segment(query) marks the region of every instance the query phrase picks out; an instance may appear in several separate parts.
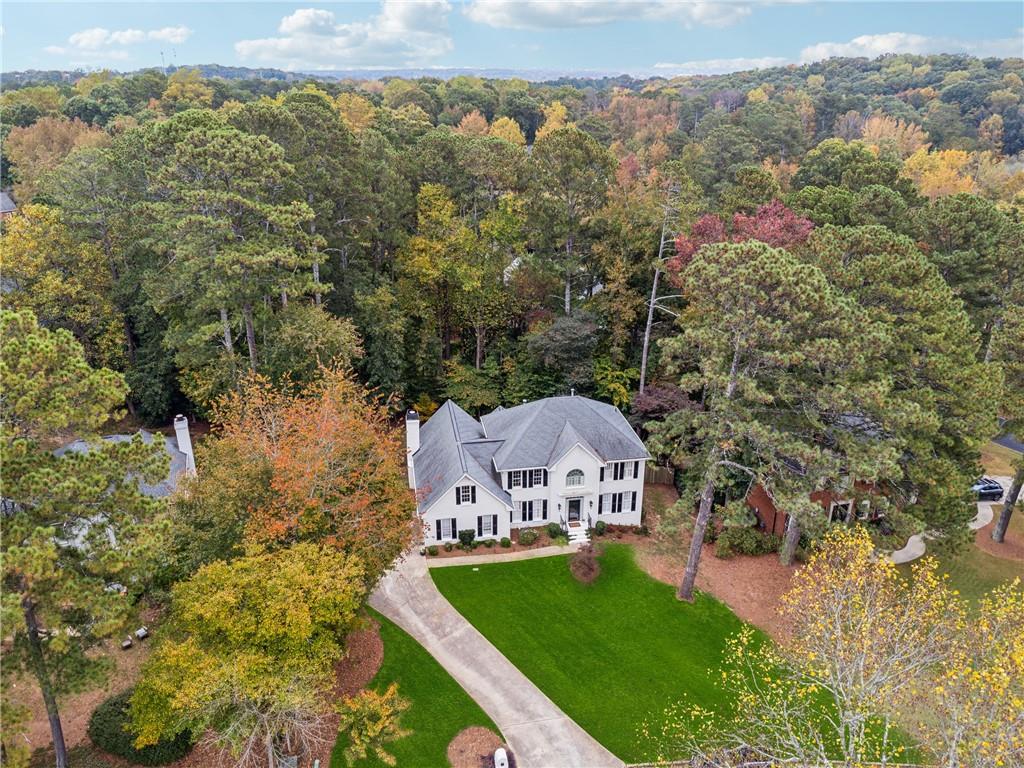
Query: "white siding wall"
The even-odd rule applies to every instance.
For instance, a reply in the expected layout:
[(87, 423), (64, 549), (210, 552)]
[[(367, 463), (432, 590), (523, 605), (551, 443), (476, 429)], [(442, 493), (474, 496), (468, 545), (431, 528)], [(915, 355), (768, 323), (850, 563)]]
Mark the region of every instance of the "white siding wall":
[[(439, 543), (436, 537), (436, 520), (444, 518), (456, 518), (457, 525), (452, 537), (441, 541), (455, 541), (459, 530), (470, 529), (477, 530), (477, 517), (481, 515), (496, 515), (498, 528), (495, 534), (477, 538), (492, 538), (499, 539), (510, 535), (508, 511), (504, 503), (499, 501), (482, 487), (467, 478), (463, 478), (450, 489), (436, 500), (422, 516), (424, 527), (424, 546)], [(476, 503), (455, 504), (455, 495), (457, 487), (476, 484)]]
[[(577, 444), (553, 465), (550, 472), (553, 507), (555, 511), (555, 520), (564, 519), (568, 521), (569, 499), (580, 498), (581, 521), (586, 525), (589, 516), (595, 523), (597, 519), (597, 495), (599, 491), (599, 479), (601, 462)], [(571, 471), (579, 469), (584, 473), (584, 483), (580, 486), (568, 486), (565, 480)], [(557, 510), (560, 503), (561, 511)]]
[[(611, 462), (605, 469), (605, 480), (601, 484), (600, 490), (601, 494), (612, 494), (623, 493), (622, 512), (612, 514), (606, 495), (601, 516), (595, 515), (595, 523), (597, 519), (604, 520), (607, 524), (622, 525), (640, 525), (643, 496), (644, 463), (641, 459), (637, 472), (637, 478), (633, 479), (633, 462), (627, 462), (625, 477), (621, 480), (614, 480), (614, 473)], [(631, 495), (634, 491), (636, 495), (636, 510), (631, 510)]]

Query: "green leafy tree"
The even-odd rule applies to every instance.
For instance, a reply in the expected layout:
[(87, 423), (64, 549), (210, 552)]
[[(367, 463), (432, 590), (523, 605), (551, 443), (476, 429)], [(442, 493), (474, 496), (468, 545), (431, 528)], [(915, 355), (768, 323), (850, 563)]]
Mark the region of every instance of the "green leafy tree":
[(612, 160), (607, 151), (588, 135), (572, 127), (563, 127), (550, 133), (537, 141), (530, 156), (528, 200), (530, 219), (537, 226), (539, 247), (544, 249), (545, 256), (558, 270), (564, 281), (563, 307), (566, 315), (572, 314), (573, 282), (580, 272), (589, 224), (605, 201), (608, 181), (612, 170)]
[[(872, 476), (895, 460), (895, 450), (884, 444), (863, 447), (856, 437), (841, 428), (844, 414), (858, 412), (861, 402), (877, 397), (884, 384), (865, 381), (858, 376), (869, 348), (877, 342), (872, 328), (850, 303), (835, 295), (819, 268), (805, 264), (787, 252), (755, 241), (707, 246), (700, 250), (681, 276), (687, 307), (680, 320), (682, 332), (662, 343), (668, 371), (678, 377), (682, 391), (697, 394), (704, 407), (677, 411), (660, 424), (651, 424), (655, 446), (698, 473), (699, 505), (686, 568), (678, 593), (680, 599), (692, 599), (703, 541), (717, 487), (725, 481), (726, 471), (738, 470), (761, 482), (772, 493), (791, 501), (804, 497), (821, 479), (838, 477), (843, 461), (852, 473)], [(797, 539), (803, 509), (790, 506), (790, 534)]]
[[(1024, 306), (1014, 305), (1007, 312), (1001, 325), (996, 332), (992, 347), (992, 360), (1003, 368), (1004, 386), (1001, 411), (1007, 422), (1003, 428), (1007, 430), (1015, 430), (1019, 435), (1024, 422)], [(1002, 542), (1024, 485), (1024, 457), (1018, 459), (1015, 473), (1004, 501), (1003, 508), (991, 534), (993, 541)]]
[[(97, 433), (126, 395), (123, 377), (107, 369), (92, 369), (69, 331), (41, 329), (31, 312), (0, 311), (0, 377), (3, 381), (0, 429), (0, 493), (4, 506), (2, 619), (10, 643), (4, 650), (3, 681), (5, 700), (18, 677), (29, 673), (38, 686), (46, 707), (58, 768), (68, 765), (58, 698), (102, 683), (110, 669), (110, 657), (93, 653), (98, 644), (124, 627), (130, 607), (118, 584), (136, 588), (152, 559), (157, 538), (149, 522), (161, 505), (138, 490), (138, 479), (156, 483), (167, 474), (167, 454), (138, 437), (122, 444), (96, 440)], [(71, 434), (90, 441), (86, 451), (53, 452), (62, 437)]]

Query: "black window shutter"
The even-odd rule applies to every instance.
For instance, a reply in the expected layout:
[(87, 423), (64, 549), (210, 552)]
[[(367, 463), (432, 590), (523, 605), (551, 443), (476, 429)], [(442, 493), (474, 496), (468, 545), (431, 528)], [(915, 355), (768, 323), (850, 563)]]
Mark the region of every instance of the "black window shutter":
[(547, 520), (548, 518), (548, 500), (544, 499), (542, 502), (542, 519)]
[(634, 490), (632, 493), (631, 507), (631, 511), (636, 511), (636, 506), (637, 494)]
[(456, 505), (460, 505), (461, 503), (461, 488), (460, 486), (456, 486), (456, 500), (455, 498)]
[(603, 494), (599, 494), (598, 499), (598, 515), (602, 514), (603, 506), (603, 500), (604, 496)]
[(512, 475), (513, 473), (511, 471), (507, 473), (507, 488), (510, 489), (512, 488)]
[(636, 461), (634, 464), (633, 479), (638, 479), (640, 462)]
[(605, 478), (605, 468), (601, 466), (600, 470), (599, 479), (602, 483), (603, 482)]
[(498, 517), (496, 514), (492, 516), (492, 535), (497, 535), (498, 521)]
[(525, 472), (527, 479), (527, 483), (526, 487), (531, 488), (533, 487), (533, 470), (526, 470)]
[(481, 536), (482, 534), (482, 516), (478, 516), (477, 519), (477, 536)]
[(544, 468), (543, 473), (543, 486), (546, 487), (548, 486), (548, 470)]
[(442, 536), (441, 529), (441, 521), (439, 518), (436, 522), (436, 540), (441, 540)]
[(476, 502), (476, 486), (474, 485), (475, 486), (471, 486), (471, 503), (475, 504)]

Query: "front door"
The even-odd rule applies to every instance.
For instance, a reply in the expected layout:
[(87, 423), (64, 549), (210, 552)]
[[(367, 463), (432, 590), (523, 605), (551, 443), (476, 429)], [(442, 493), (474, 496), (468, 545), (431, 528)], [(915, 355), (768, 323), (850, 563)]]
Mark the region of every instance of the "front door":
[(578, 522), (581, 518), (581, 508), (582, 500), (579, 498), (573, 498), (568, 501), (568, 522)]

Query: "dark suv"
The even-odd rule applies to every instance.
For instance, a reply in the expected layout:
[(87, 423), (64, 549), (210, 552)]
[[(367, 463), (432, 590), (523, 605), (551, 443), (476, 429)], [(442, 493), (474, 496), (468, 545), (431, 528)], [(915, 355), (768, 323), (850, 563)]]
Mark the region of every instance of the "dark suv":
[(979, 501), (997, 501), (1001, 499), (1004, 493), (1003, 487), (996, 481), (986, 477), (983, 477), (972, 486), (972, 491), (975, 492)]

